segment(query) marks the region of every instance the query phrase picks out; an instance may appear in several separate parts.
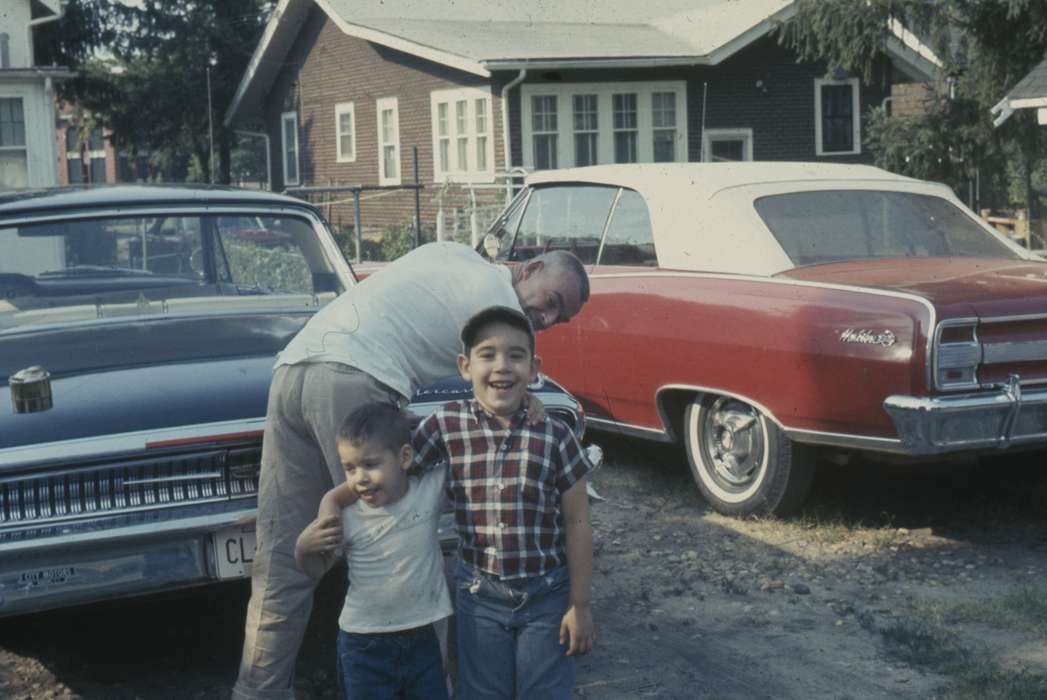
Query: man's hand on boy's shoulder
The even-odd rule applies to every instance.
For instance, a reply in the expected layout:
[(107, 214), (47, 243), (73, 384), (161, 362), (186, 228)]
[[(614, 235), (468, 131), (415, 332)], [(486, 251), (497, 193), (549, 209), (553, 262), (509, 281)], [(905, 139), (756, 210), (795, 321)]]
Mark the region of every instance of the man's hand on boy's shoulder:
[(587, 605), (581, 606), (571, 605), (562, 619), (560, 630), (560, 646), (568, 645), (565, 656), (584, 655), (591, 651), (595, 643), (595, 639), (591, 606)]
[(543, 402), (532, 394), (528, 393), (523, 397), (527, 412), (527, 423), (532, 426), (540, 425), (547, 417)]
[(342, 544), (342, 524), (340, 515), (325, 515), (316, 518), (302, 531), (296, 543), (296, 553), (303, 555), (321, 555), (326, 557), (332, 555)]

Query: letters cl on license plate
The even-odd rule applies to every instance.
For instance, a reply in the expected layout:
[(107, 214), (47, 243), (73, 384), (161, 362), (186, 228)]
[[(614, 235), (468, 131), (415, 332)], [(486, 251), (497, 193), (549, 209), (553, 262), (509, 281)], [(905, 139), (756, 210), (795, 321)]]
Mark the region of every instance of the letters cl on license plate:
[(255, 530), (253, 525), (233, 527), (220, 530), (212, 535), (216, 555), (218, 575), (219, 579), (229, 579), (242, 578), (250, 575), (256, 547)]

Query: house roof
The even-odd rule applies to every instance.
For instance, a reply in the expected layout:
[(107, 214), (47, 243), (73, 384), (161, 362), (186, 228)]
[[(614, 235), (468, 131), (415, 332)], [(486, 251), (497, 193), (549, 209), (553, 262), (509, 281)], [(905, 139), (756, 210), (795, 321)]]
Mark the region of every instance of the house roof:
[(1016, 84), (998, 103), (991, 108), (991, 113), (994, 117), (994, 126), (999, 126), (1007, 120), (1016, 109), (1032, 108), (1047, 109), (1047, 59), (1045, 59)]
[[(485, 77), (498, 70), (561, 68), (612, 68), (677, 65), (716, 65), (762, 36), (795, 12), (795, 0), (574, 0), (569, 4), (539, 0), (280, 0), (224, 118), (227, 125), (243, 114), (256, 113), (313, 2), (346, 34)], [(911, 71), (932, 75), (935, 59), (909, 34), (904, 37), (892, 26), (899, 40), (888, 43), (892, 55), (903, 58)]]

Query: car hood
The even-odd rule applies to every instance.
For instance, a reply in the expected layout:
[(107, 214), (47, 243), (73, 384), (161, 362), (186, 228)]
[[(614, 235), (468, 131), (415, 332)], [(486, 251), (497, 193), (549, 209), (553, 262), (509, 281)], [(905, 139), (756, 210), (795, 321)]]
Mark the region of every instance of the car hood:
[(937, 257), (853, 261), (807, 266), (780, 273), (775, 277), (807, 281), (898, 291), (920, 296), (934, 304), (940, 318), (967, 316), (988, 317), (1043, 313), (1047, 307), (1047, 262), (990, 258), (954, 257)]
[[(274, 358), (305, 322), (309, 315), (288, 313), (214, 317), (168, 318), (105, 323), (83, 324), (0, 333), (0, 448), (124, 432), (263, 416)], [(44, 367), (52, 376), (53, 409), (37, 413), (15, 415), (6, 387), (11, 374), (34, 364)]]

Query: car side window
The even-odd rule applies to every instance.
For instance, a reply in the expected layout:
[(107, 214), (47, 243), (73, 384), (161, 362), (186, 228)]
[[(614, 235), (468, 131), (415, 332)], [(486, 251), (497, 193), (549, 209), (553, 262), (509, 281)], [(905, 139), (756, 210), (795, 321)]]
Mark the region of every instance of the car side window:
[(567, 184), (559, 186), (538, 187), (533, 190), (521, 221), (510, 257), (511, 260), (526, 260), (552, 250), (566, 250), (572, 252), (585, 264), (595, 264), (603, 231), (618, 188), (607, 186)]
[(611, 215), (599, 260), (600, 265), (658, 266), (648, 207), (640, 194), (633, 190), (623, 189)]
[(314, 289), (314, 277), (301, 242), (315, 238), (306, 224), (296, 219), (260, 216), (256, 217), (220, 217), (217, 222), (219, 241), (220, 269), (224, 268), (220, 276), (235, 285), (241, 293), (310, 293), (327, 290)]

